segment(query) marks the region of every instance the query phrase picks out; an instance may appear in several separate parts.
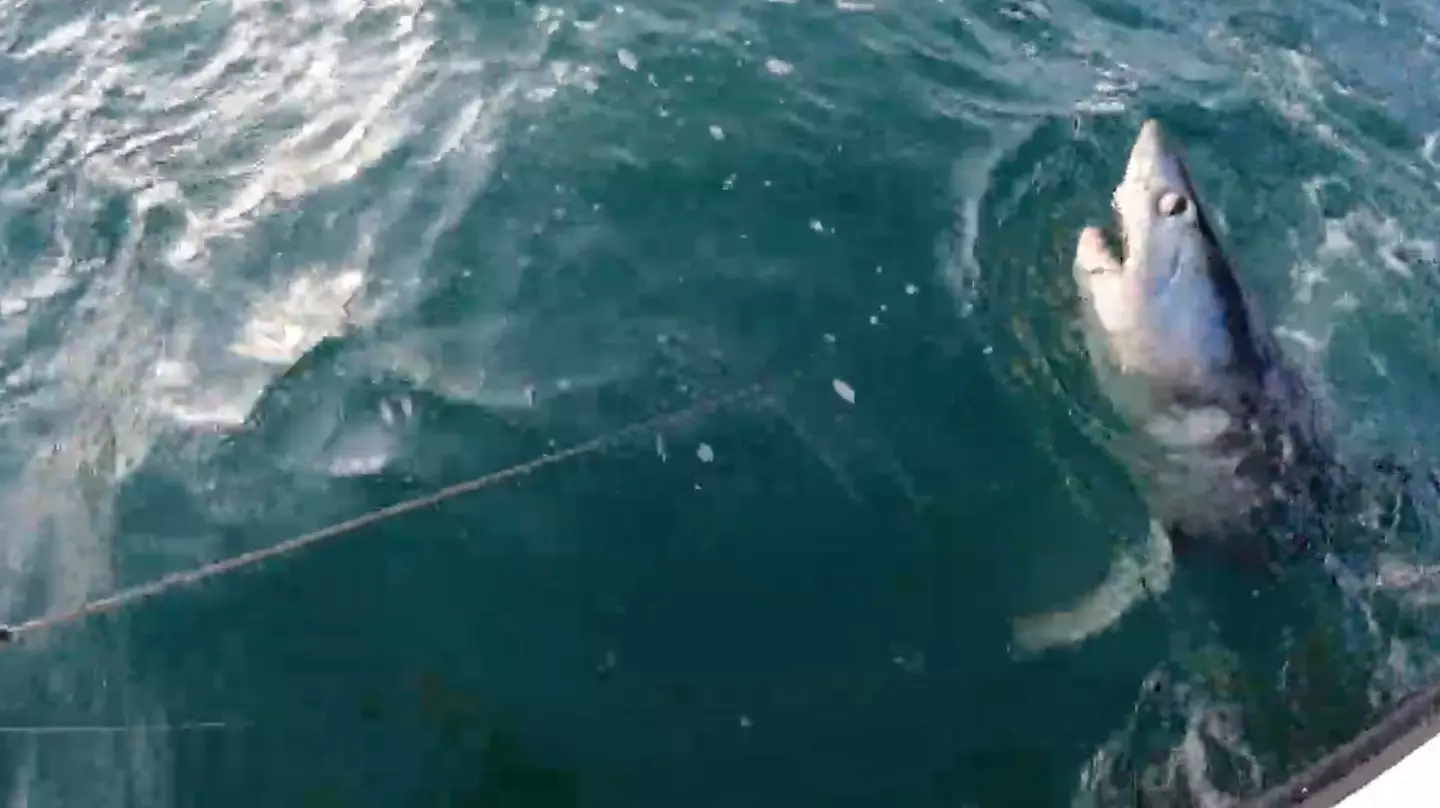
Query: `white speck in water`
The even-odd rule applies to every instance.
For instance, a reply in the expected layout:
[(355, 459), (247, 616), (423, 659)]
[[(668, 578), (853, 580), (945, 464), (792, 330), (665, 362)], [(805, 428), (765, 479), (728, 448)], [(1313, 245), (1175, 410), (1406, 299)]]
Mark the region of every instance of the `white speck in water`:
[(723, 129), (717, 125), (709, 125), (709, 132), (712, 138), (718, 141), (725, 139), (725, 134)]
[(739, 716), (738, 722), (740, 727), (746, 729), (750, 728), (753, 724), (752, 719), (747, 715), (743, 714)]
[(563, 378), (557, 382), (557, 386), (560, 391), (569, 391), (572, 385), (571, 380)]
[(524, 389), (524, 395), (527, 406), (532, 407), (534, 406), (536, 397), (535, 393), (535, 389), (533, 385), (526, 385)]
[(836, 336), (831, 333), (825, 333), (823, 336), (824, 341), (830, 344), (834, 344), (836, 341)]
[(767, 71), (772, 74), (778, 76), (782, 76), (790, 74), (794, 68), (790, 63), (776, 58), (768, 58), (765, 64)]
[(191, 376), (190, 368), (187, 364), (173, 360), (162, 360), (156, 362), (153, 370), (154, 376), (163, 383), (172, 384), (183, 384), (190, 380)]
[(658, 457), (664, 462), (668, 460), (665, 442), (662, 434), (657, 433), (655, 437), (655, 449)]
[(986, 345), (982, 350), (983, 355), (991, 355), (993, 352), (993, 347)]
[(809, 223), (810, 229), (816, 232), (824, 232), (824, 225), (819, 219), (811, 219)]
[(883, 274), (884, 270), (883, 266), (876, 266), (875, 270), (876, 274)]
[(736, 179), (736, 174), (730, 174), (724, 181), (721, 189), (728, 191), (733, 189)]
[(881, 312), (885, 312), (888, 311), (888, 304), (881, 304), (879, 308)]
[(871, 315), (868, 322), (872, 325), (878, 325), (879, 321), (878, 316), (874, 315)]
[(837, 378), (832, 381), (832, 385), (837, 395), (850, 404), (855, 404), (855, 391), (849, 384), (844, 381)]
[(907, 651), (895, 654), (892, 660), (897, 666), (908, 673), (922, 673), (925, 669), (925, 656), (923, 651)]
[(701, 443), (697, 450), (697, 457), (704, 463), (709, 463), (713, 461), (715, 456), (713, 448), (708, 443)]
[(627, 69), (634, 71), (638, 69), (639, 62), (636, 56), (632, 52), (622, 48), (617, 53), (617, 58), (620, 64)]
[(905, 293), (908, 295), (914, 295), (918, 293), (918, 287), (914, 284), (906, 284), (905, 289)]

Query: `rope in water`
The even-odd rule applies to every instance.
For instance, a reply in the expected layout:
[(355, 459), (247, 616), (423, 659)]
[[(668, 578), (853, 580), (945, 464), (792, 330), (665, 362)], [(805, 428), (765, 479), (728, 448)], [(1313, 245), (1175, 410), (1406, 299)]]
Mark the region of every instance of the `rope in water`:
[(435, 505), (450, 499), (491, 487), (507, 480), (524, 476), (551, 465), (604, 449), (636, 434), (644, 433), (754, 397), (765, 389), (756, 384), (721, 396), (707, 399), (687, 407), (637, 422), (559, 451), (543, 454), (529, 461), (443, 488), (433, 493), (407, 500), (286, 540), (275, 545), (247, 552), (192, 569), (168, 574), (154, 580), (85, 603), (73, 609), (42, 616), (14, 625), (0, 625), (0, 644), (13, 643), (23, 636), (118, 609), (142, 600), (301, 550), (311, 545), (411, 512)]
[(167, 733), (226, 730), (248, 728), (248, 724), (234, 725), (221, 721), (204, 721), (176, 724), (99, 725), (0, 725), (0, 735), (59, 735), (82, 734), (115, 734), (140, 732)]

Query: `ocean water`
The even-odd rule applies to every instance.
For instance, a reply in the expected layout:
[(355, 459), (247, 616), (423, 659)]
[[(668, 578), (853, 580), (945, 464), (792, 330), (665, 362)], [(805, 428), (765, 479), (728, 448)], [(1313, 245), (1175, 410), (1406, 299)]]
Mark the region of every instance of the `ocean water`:
[[(1440, 12), (1419, 0), (1152, 4), (1119, 0), (542, 3), (495, 0), (4, 0), (0, 14), (0, 619), (19, 623), (602, 437), (596, 449), (250, 567), (27, 635), (0, 653), (0, 786), (10, 806), (967, 806), (1219, 806), (1278, 783), (1438, 671), (1435, 503), (1422, 495), (1404, 525), (1355, 554), (1332, 587), (1267, 591), (1239, 574), (1198, 587), (1179, 579), (1106, 438), (1115, 422), (1092, 383), (1077, 333), (1069, 261), (1079, 227), (1108, 219), (1108, 198), (1140, 120), (1157, 115), (1175, 132), (1238, 269), (1293, 357), (1319, 384), (1347, 459), (1392, 453), (1422, 465), (1440, 454), (1433, 398), (1440, 389), (1440, 162)], [(663, 413), (681, 413), (658, 428), (614, 431)]]

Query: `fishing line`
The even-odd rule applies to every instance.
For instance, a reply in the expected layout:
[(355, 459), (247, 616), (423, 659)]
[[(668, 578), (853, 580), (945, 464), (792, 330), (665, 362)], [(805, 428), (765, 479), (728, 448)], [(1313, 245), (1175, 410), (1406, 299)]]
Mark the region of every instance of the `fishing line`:
[(237, 726), (223, 721), (205, 721), (175, 724), (97, 725), (0, 725), (0, 735), (34, 735), (117, 734), (137, 732), (155, 732), (174, 733), (178, 732), (230, 730), (242, 728), (249, 724)]
[(296, 552), (323, 541), (345, 535), (366, 527), (464, 495), (480, 491), (511, 479), (519, 478), (560, 462), (597, 452), (638, 434), (642, 434), (758, 396), (766, 389), (757, 383), (724, 395), (703, 400), (684, 408), (641, 420), (562, 450), (544, 453), (529, 461), (446, 487), (432, 493), (393, 504), (292, 538), (271, 546), (246, 552), (192, 569), (166, 574), (154, 580), (85, 603), (73, 609), (42, 616), (14, 625), (0, 625), (0, 644), (14, 643), (24, 635), (75, 622), (90, 616), (114, 611), (142, 600)]

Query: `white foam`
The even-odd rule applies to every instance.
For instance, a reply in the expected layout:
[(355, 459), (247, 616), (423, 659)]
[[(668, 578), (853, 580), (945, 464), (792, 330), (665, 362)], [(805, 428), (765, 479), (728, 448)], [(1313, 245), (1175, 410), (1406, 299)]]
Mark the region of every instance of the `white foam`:
[(288, 367), (322, 339), (337, 333), (346, 320), (346, 305), (360, 291), (364, 280), (362, 272), (356, 269), (342, 269), (332, 272), (323, 267), (311, 267), (307, 273), (293, 278), (288, 286), (252, 301), (249, 314), (231, 348), (234, 353), (269, 364)]
[(786, 76), (793, 72), (794, 68), (792, 64), (783, 60), (772, 57), (767, 59), (765, 65), (767, 72), (776, 76)]
[(968, 315), (973, 309), (979, 294), (982, 270), (974, 251), (980, 235), (980, 206), (991, 186), (993, 174), (1004, 159), (1031, 135), (1038, 124), (1031, 123), (1000, 130), (987, 148), (964, 152), (951, 168), (950, 184), (955, 201), (956, 217), (952, 231), (943, 236), (937, 246), (941, 276), (955, 298), (962, 315)]
[[(27, 354), (7, 375), (0, 435), (11, 452), (29, 453), (28, 461), (0, 469), (8, 527), (0, 531), (0, 618), (14, 619), (75, 604), (113, 587), (111, 536), (116, 485), (147, 456), (159, 432), (239, 425), (269, 382), (324, 337), (406, 306), (421, 289), (421, 267), (489, 177), (507, 123), (518, 106), (559, 96), (532, 91), (593, 81), (585, 64), (538, 64), (552, 30), (541, 24), (507, 51), (476, 54), (462, 35), (439, 53), (436, 11), (421, 0), (206, 0), (190, 3), (140, 1), (114, 11), (77, 13), (76, 6), (19, 0), (0, 9), (0, 34), (16, 67), (0, 105), (0, 155), (35, 155), (23, 185), (0, 190), (0, 217), (49, 229), (49, 240), (39, 255), (6, 255), (0, 277), (0, 349)], [(145, 804), (163, 805), (168, 781), (167, 740), (134, 739), (66, 759), (65, 768), (92, 757), (97, 768), (60, 771), (37, 750), (35, 766), (55, 773), (43, 786), (64, 802), (104, 807), (138, 795)], [(368, 473), (394, 457), (407, 415), (400, 405), (337, 434), (317, 461), (332, 474)], [(405, 170), (346, 202), (328, 204), (326, 195), (380, 167), (402, 142), (417, 147)], [(287, 217), (322, 206), (336, 211), (308, 244), (290, 236)], [(128, 718), (149, 703), (142, 683), (126, 682), (126, 663), (107, 657)], [(42, 700), (62, 703), (77, 684), (62, 673), (23, 679), (46, 691)], [(121, 214), (129, 218), (116, 243), (99, 243)], [(69, 324), (61, 334), (29, 327), (40, 317)], [(11, 803), (24, 804), (28, 794), (23, 762)], [(207, 552), (205, 536), (186, 543), (195, 562)], [(429, 203), (423, 223), (407, 220), (422, 197)], [(44, 603), (21, 598), (30, 591), (44, 592)]]
[[(1258, 758), (1242, 739), (1232, 709), (1216, 701), (1194, 682), (1174, 679), (1163, 665), (1150, 673), (1140, 685), (1134, 708), (1121, 727), (1096, 749), (1081, 768), (1071, 803), (1074, 808), (1097, 808), (1123, 802), (1158, 800), (1171, 801), (1183, 794), (1198, 808), (1230, 808), (1237, 800), (1214, 784), (1210, 775), (1212, 755), (1223, 754), (1227, 759), (1227, 767), (1237, 772), (1247, 790), (1261, 784), (1262, 767)], [(1169, 747), (1169, 754), (1159, 759), (1152, 752), (1136, 756), (1136, 749), (1155, 750), (1162, 743)]]

